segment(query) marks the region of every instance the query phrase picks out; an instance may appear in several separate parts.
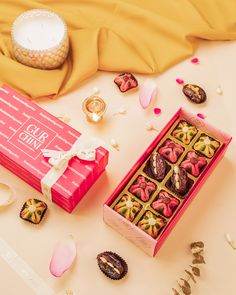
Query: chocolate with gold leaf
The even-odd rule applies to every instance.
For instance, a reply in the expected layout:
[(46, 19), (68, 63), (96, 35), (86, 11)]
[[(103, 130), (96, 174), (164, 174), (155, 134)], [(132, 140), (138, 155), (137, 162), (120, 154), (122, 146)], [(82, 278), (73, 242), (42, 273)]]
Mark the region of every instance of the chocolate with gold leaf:
[(161, 181), (163, 180), (167, 172), (167, 164), (163, 156), (162, 156), (157, 152), (156, 152), (152, 154), (149, 160), (150, 169), (153, 176), (155, 180)]
[(180, 194), (184, 194), (187, 192), (188, 188), (188, 179), (187, 174), (184, 168), (178, 166), (174, 166), (173, 172), (171, 178), (171, 189), (175, 192)]
[(187, 84), (183, 86), (183, 92), (188, 99), (194, 103), (198, 104), (202, 103), (206, 101), (207, 97), (206, 93), (200, 86), (192, 84)]

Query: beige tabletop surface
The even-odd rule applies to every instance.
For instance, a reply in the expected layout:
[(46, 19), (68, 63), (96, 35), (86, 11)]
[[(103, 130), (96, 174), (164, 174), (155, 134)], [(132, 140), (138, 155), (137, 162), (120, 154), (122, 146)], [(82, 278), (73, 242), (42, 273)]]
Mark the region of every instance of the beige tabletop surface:
[[(231, 143), (224, 158), (216, 168), (167, 239), (155, 258), (150, 257), (103, 222), (102, 213), (102, 205), (138, 158), (157, 135), (157, 131), (147, 131), (145, 125), (148, 120), (160, 131), (181, 105), (196, 114), (203, 113), (208, 121), (236, 138), (236, 43), (232, 42), (202, 43), (195, 55), (201, 60), (197, 66), (188, 59), (160, 75), (151, 77), (137, 75), (140, 84), (151, 78), (155, 79), (158, 87), (158, 94), (156, 99), (148, 109), (143, 110), (139, 104), (138, 91), (122, 94), (113, 82), (116, 73), (108, 73), (100, 72), (82, 85), (74, 92), (57, 100), (37, 100), (39, 105), (55, 115), (64, 114), (70, 118), (70, 125), (87, 135), (101, 137), (106, 143), (110, 151), (110, 160), (106, 171), (80, 202), (72, 214), (68, 214), (56, 205), (46, 201), (49, 208), (44, 220), (38, 227), (19, 219), (19, 212), (24, 201), (31, 197), (44, 199), (42, 195), (4, 168), (0, 166), (0, 181), (9, 184), (16, 192), (16, 201), (6, 209), (0, 211), (0, 236), (42, 279), (47, 286), (57, 294), (65, 294), (64, 289), (72, 289), (74, 295), (90, 295), (94, 294), (113, 295), (128, 294), (141, 295), (145, 294), (160, 295), (172, 294), (171, 288), (176, 286), (176, 280), (184, 276), (184, 270), (191, 262), (192, 256), (189, 250), (189, 243), (200, 240), (205, 241), (205, 255), (206, 265), (202, 265), (202, 275), (193, 289), (194, 295), (235, 295), (236, 250), (232, 249), (225, 240), (225, 234), (229, 233), (236, 243), (236, 195), (235, 191), (236, 169), (236, 151), (235, 138)], [(49, 263), (55, 244), (69, 234), (73, 234), (77, 243), (77, 258), (72, 268), (60, 278), (54, 278), (49, 271)], [(110, 280), (101, 273), (96, 262), (96, 255), (106, 249), (119, 253), (129, 264), (129, 275), (123, 280), (116, 282)], [(5, 261), (0, 258), (0, 295), (37, 295)], [(101, 90), (100, 95), (107, 101), (108, 109), (104, 119), (99, 125), (93, 125), (87, 122), (81, 109), (82, 100), (91, 94), (93, 87), (97, 87)], [(183, 96), (180, 85), (175, 82), (175, 78), (182, 78), (187, 82), (200, 85), (205, 89), (208, 95), (207, 103), (201, 106), (193, 104)], [(121, 106), (128, 110), (126, 115), (112, 116)], [(120, 145), (119, 152), (110, 146), (110, 142), (113, 137)], [(153, 107), (160, 107), (163, 111), (159, 117), (153, 114)], [(216, 91), (219, 84), (224, 93), (220, 96)]]

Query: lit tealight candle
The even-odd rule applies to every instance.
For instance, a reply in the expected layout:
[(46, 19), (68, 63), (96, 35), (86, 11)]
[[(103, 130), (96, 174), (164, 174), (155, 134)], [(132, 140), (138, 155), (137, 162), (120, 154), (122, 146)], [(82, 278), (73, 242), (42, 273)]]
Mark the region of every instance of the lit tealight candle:
[(88, 120), (94, 123), (101, 121), (106, 110), (106, 105), (105, 101), (98, 96), (94, 95), (93, 95), (84, 100), (83, 105), (83, 110)]
[(59, 67), (65, 60), (68, 54), (69, 46), (69, 42), (67, 28), (61, 17), (55, 13), (47, 10), (34, 9), (26, 12), (17, 17), (12, 26), (12, 35), (13, 51), (16, 59), (23, 64), (37, 68), (44, 69), (53, 69)]

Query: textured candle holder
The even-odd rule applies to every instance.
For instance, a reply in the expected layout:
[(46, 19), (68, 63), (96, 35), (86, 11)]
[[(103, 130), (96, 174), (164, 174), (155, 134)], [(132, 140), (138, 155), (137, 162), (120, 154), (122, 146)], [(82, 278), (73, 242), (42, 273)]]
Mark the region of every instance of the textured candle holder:
[[(28, 66), (41, 69), (53, 69), (57, 68), (63, 64), (68, 54), (69, 48), (69, 39), (66, 25), (62, 18), (55, 13), (47, 10), (34, 9), (26, 12), (17, 17), (12, 26), (11, 34), (12, 38), (13, 50), (14, 55), (17, 61)], [(44, 31), (40, 32), (35, 31), (35, 36), (33, 36), (34, 40), (36, 44), (31, 43), (30, 39), (27, 35), (27, 29), (30, 28), (30, 22), (39, 22), (43, 29), (44, 25)], [(53, 22), (54, 27), (57, 26), (58, 31), (55, 31), (55, 36), (57, 37), (54, 41), (54, 36), (47, 42), (49, 46), (43, 44), (44, 38), (45, 29), (48, 30), (49, 29), (50, 21)], [(32, 35), (32, 26), (30, 32)], [(40, 44), (37, 49), (37, 43)], [(22, 32), (22, 28), (24, 29), (23, 34)]]
[(92, 95), (84, 100), (82, 106), (84, 114), (85, 113), (87, 120), (93, 123), (97, 123), (101, 121), (106, 111), (106, 104), (104, 100), (98, 96), (96, 95)]

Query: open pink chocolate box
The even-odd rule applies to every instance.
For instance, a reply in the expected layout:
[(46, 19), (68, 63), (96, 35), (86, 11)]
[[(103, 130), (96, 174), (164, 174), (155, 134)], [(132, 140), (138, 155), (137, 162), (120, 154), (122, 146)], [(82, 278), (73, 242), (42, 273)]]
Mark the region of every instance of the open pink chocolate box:
[[(139, 247), (150, 256), (155, 256), (161, 246), (175, 225), (196, 195), (199, 190), (224, 154), (232, 138), (228, 135), (215, 128), (196, 116), (180, 108), (177, 112), (171, 119), (135, 164), (121, 182), (104, 205), (103, 210), (103, 216), (105, 222)], [(159, 155), (166, 164), (165, 173), (161, 180), (155, 176), (158, 169), (153, 169), (156, 159), (156, 155)], [(177, 190), (180, 187), (178, 182), (180, 177), (174, 173), (184, 170), (187, 180), (184, 193)]]
[[(52, 166), (48, 159), (42, 152), (43, 149), (56, 151), (56, 155), (60, 152), (69, 152), (82, 135), (77, 131), (41, 108), (6, 85), (0, 88), (0, 164), (14, 173), (40, 192), (42, 192), (42, 181), (47, 174), (50, 182)], [(97, 147), (95, 151), (95, 159), (91, 161), (79, 158), (76, 156), (71, 156), (64, 172), (59, 177), (50, 187), (50, 199), (70, 213), (98, 178), (104, 170), (108, 162), (108, 151), (102, 147)]]

